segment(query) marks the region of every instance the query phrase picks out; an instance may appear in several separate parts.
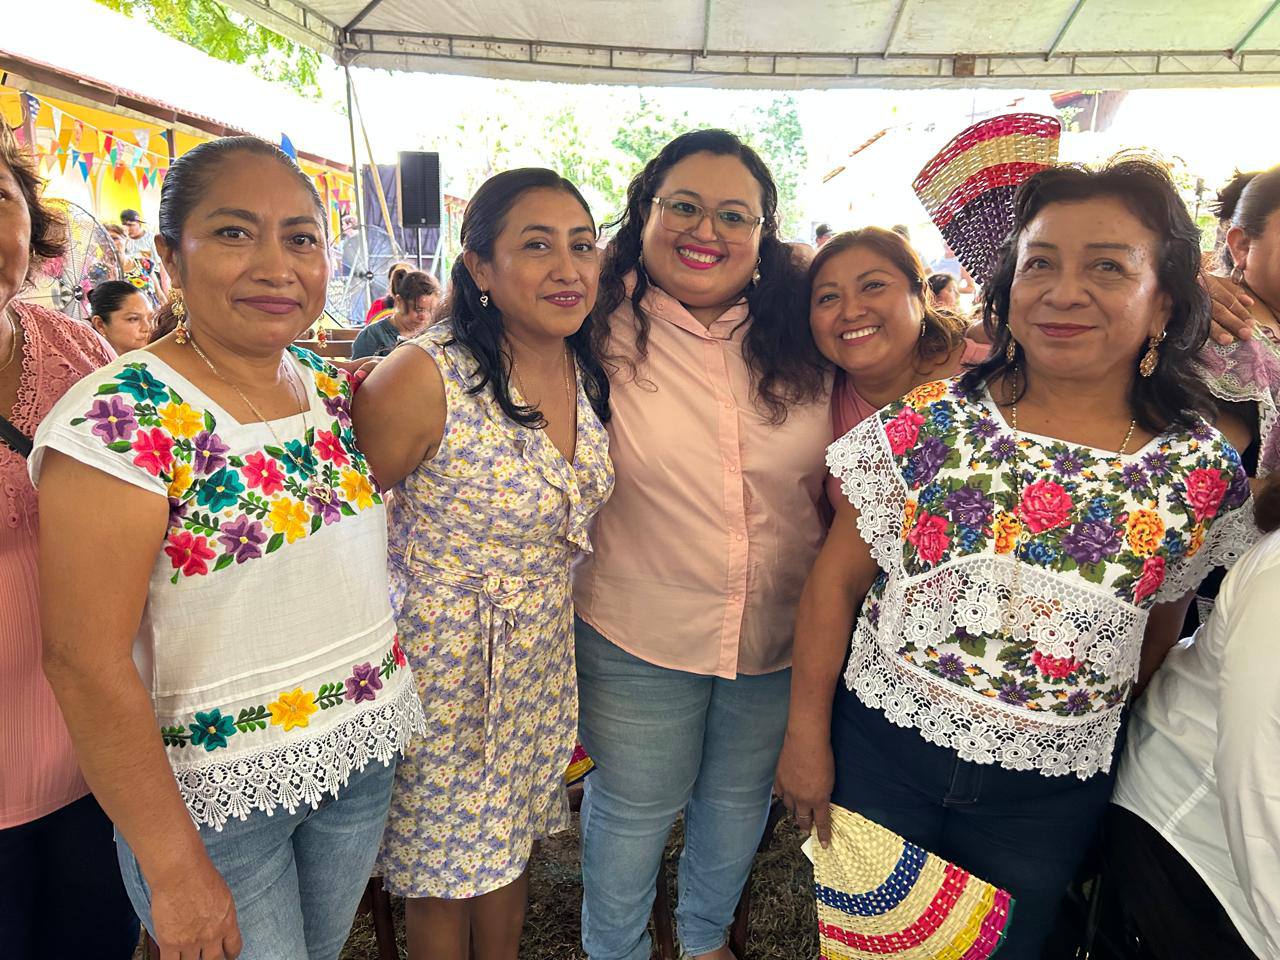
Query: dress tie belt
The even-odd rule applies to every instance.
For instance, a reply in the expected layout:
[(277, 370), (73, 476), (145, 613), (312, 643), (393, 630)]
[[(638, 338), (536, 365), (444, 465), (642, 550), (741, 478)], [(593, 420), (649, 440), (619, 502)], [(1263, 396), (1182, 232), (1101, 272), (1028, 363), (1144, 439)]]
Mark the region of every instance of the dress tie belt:
[(407, 570), (421, 578), (463, 590), (476, 596), (479, 633), (484, 642), (485, 664), (483, 683), (484, 728), (483, 733), (482, 760), (486, 781), (492, 773), (491, 766), (496, 753), (497, 726), (505, 668), (508, 642), (516, 627), (518, 611), (522, 601), (550, 578), (543, 576), (530, 576), (483, 574), (440, 565), (425, 557), (415, 547), (415, 542), (409, 541), (400, 559)]

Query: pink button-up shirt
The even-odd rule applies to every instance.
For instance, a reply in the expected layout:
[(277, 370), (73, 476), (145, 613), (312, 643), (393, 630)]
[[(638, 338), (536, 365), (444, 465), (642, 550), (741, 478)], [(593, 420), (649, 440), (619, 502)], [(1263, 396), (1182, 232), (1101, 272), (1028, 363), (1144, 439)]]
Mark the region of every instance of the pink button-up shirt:
[[(652, 664), (722, 678), (773, 672), (790, 666), (795, 611), (800, 592), (826, 531), (819, 511), (831, 425), (827, 395), (814, 403), (791, 406), (783, 424), (770, 424), (752, 399), (752, 378), (741, 350), (748, 325), (746, 305), (732, 307), (706, 328), (675, 299), (651, 287), (643, 302), (652, 322), (647, 356), (633, 377), (625, 366), (611, 381), (610, 452), (617, 476), (613, 495), (597, 516), (592, 537), (595, 551), (576, 569), (574, 598), (578, 614), (618, 647)], [(635, 357), (635, 320), (628, 300), (613, 313), (611, 353)]]

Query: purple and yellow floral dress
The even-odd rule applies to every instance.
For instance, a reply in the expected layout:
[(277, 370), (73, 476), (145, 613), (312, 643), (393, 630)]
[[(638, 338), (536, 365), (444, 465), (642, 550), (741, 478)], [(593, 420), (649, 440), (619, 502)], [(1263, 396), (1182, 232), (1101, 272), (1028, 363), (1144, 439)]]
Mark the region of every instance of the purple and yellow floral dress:
[(466, 349), (452, 342), (452, 325), (443, 322), (412, 342), (438, 365), (449, 409), (439, 450), (394, 489), (389, 512), (392, 603), (403, 644), (413, 665), (430, 732), (410, 747), (399, 767), (378, 868), (389, 890), (399, 895), (459, 899), (481, 895), (511, 883), (524, 871), (533, 842), (570, 825), (563, 779), (575, 747), (577, 700), (569, 568), (576, 555), (589, 551), (588, 524), (610, 494), (613, 482), (607, 434), (578, 382), (576, 451), (569, 464), (544, 431), (523, 427), (506, 418), (489, 390), (470, 394), (475, 364)]
[(1237, 453), (1217, 430), (1200, 420), (1191, 428), (1173, 426), (1131, 454), (1121, 455), (1009, 429), (989, 392), (967, 393), (958, 379), (926, 384), (862, 422), (828, 449), (828, 466), (859, 515), (858, 528), (882, 572), (866, 597), (856, 626), (844, 681), (863, 703), (969, 762), (1086, 778), (1109, 767), (1124, 708), (1136, 677), (1147, 618), (1152, 606), (1184, 597), (1216, 566), (1229, 565), (1255, 538), (1248, 483)]

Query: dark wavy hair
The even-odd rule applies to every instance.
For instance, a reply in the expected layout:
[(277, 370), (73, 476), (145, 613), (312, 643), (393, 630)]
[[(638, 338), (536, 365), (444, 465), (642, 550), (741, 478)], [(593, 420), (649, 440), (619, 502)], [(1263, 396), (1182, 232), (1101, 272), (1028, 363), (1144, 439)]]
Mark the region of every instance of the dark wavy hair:
[(0, 119), (0, 164), (8, 168), (16, 181), (28, 211), (31, 224), (28, 271), (24, 279), (29, 282), (44, 262), (56, 259), (66, 252), (68, 237), (66, 220), (59, 211), (43, 201), (42, 194), (45, 181), (39, 176), (33, 157), (18, 144), (12, 130)]
[[(1217, 195), (1217, 201), (1213, 207), (1215, 215), (1223, 225), (1240, 227), (1251, 239), (1257, 239), (1265, 230), (1268, 219), (1280, 208), (1280, 164), (1265, 171), (1242, 173), (1237, 171), (1233, 178)], [(1228, 246), (1223, 242), (1219, 252), (1221, 262), (1226, 269), (1231, 270), (1235, 265)]]
[(1195, 358), (1209, 336), (1209, 298), (1200, 282), (1200, 235), (1165, 168), (1153, 160), (1130, 157), (1094, 169), (1076, 165), (1054, 167), (1035, 174), (1020, 186), (1014, 198), (1013, 230), (1000, 251), (997, 265), (984, 291), (984, 329), (993, 347), (989, 356), (962, 376), (962, 385), (974, 391), (993, 378), (1010, 374), (1016, 365), (1021, 369), (1015, 400), (1025, 391), (1027, 375), (1020, 345), (1011, 363), (1005, 354), (1012, 335), (1008, 323), (1011, 293), (1017, 267), (1019, 240), (1032, 221), (1050, 204), (1086, 201), (1100, 197), (1118, 199), (1158, 237), (1157, 272), (1159, 288), (1170, 298), (1171, 310), (1157, 365), (1151, 377), (1135, 376), (1128, 397), (1133, 416), (1143, 429), (1157, 434), (1172, 425), (1193, 426), (1200, 416), (1213, 416), (1214, 409), (1208, 390), (1198, 373)]
[(905, 276), (921, 311), (924, 330), (917, 342), (917, 359), (926, 363), (945, 357), (964, 344), (968, 325), (961, 316), (937, 305), (928, 291), (932, 289), (931, 279), (915, 250), (899, 233), (872, 226), (838, 234), (821, 247), (810, 264), (807, 279), (805, 301), (811, 304), (813, 285), (823, 265), (835, 255), (854, 248), (866, 247), (888, 260)]
[[(808, 327), (805, 266), (789, 245), (779, 238), (777, 216), (778, 192), (769, 170), (757, 154), (732, 133), (717, 129), (703, 129), (682, 134), (667, 144), (628, 185), (626, 210), (606, 227), (616, 230), (606, 249), (601, 276), (595, 331), (599, 353), (613, 365), (628, 366), (634, 374), (636, 363), (646, 357), (651, 320), (643, 308), (643, 299), (651, 281), (641, 266), (644, 213), (669, 170), (682, 160), (699, 152), (739, 158), (760, 186), (764, 219), (759, 244), (759, 283), (749, 284), (742, 293), (752, 317), (742, 349), (753, 378), (756, 397), (771, 423), (784, 422), (789, 404), (812, 401), (821, 397), (828, 365), (814, 345)], [(637, 325), (635, 357), (611, 356), (608, 345), (612, 313), (627, 299), (626, 280), (634, 272), (636, 280), (630, 299)]]
[[(440, 318), (452, 321), (452, 341), (466, 348), (479, 366), (469, 392), (476, 394), (490, 387), (505, 416), (524, 427), (543, 428), (547, 421), (536, 407), (515, 404), (510, 392), (511, 358), (506, 345), (502, 314), (492, 302), (485, 306), (479, 301), (482, 293), (460, 255), (452, 267), (449, 296), (441, 308)], [(588, 204), (574, 184), (549, 168), (519, 168), (498, 173), (481, 185), (466, 206), (459, 238), (464, 252), (472, 252), (487, 262), (492, 261), (495, 241), (503, 229), (510, 210), (525, 192), (534, 189), (555, 189), (569, 194), (580, 204), (595, 227)], [(589, 314), (580, 329), (567, 339), (577, 361), (587, 397), (602, 423), (609, 420), (609, 383), (594, 346), (593, 316)]]
[[(294, 160), (276, 145), (256, 137), (244, 135), (216, 139), (198, 145), (174, 161), (163, 182), (158, 219), (158, 233), (174, 251), (179, 248), (187, 220), (224, 163), (236, 154), (247, 154), (274, 159), (291, 172), (315, 204), (327, 240), (328, 232), (328, 218), (326, 206), (313, 182)], [(177, 324), (170, 303), (165, 303), (155, 318), (157, 338), (161, 330), (170, 331)]]

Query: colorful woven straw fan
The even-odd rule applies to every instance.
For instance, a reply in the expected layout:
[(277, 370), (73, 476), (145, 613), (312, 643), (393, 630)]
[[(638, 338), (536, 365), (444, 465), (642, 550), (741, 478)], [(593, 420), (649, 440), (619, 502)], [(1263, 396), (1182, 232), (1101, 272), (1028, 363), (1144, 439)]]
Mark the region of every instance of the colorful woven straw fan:
[(998, 116), (972, 125), (955, 137), (924, 168), (912, 183), (914, 190), (933, 221), (968, 272), (980, 285), (986, 282), (994, 269), (997, 251), (1012, 229), (1013, 197), (1019, 185), (1035, 173), (1057, 162), (1062, 125), (1057, 119), (1036, 114), (1024, 113)]
[(594, 763), (581, 744), (576, 744), (568, 767), (565, 774), (565, 786), (571, 786), (584, 779), (594, 768)]
[(812, 842), (821, 960), (984, 960), (996, 953), (1003, 942), (1014, 906), (1011, 896), (856, 813), (832, 805), (832, 841), (828, 848)]

